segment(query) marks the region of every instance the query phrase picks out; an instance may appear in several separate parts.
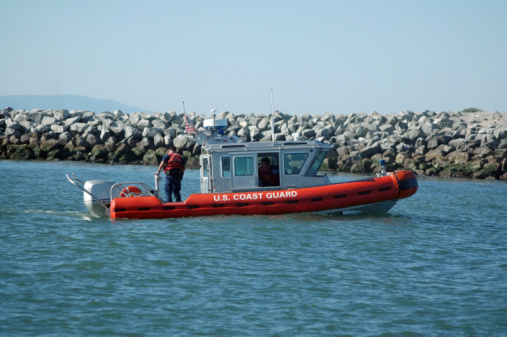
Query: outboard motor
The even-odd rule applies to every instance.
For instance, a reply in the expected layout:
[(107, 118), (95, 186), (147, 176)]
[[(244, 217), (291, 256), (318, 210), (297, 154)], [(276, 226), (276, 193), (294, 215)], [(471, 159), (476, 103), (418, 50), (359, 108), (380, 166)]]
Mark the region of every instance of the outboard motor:
[[(90, 181), (86, 181), (84, 185), (84, 189), (83, 193), (84, 203), (86, 207), (92, 215), (99, 217), (109, 217), (110, 212), (109, 208), (111, 200), (111, 188), (115, 183), (114, 181), (106, 180), (92, 180)], [(113, 198), (118, 197), (120, 193), (116, 192), (117, 195), (113, 195)]]

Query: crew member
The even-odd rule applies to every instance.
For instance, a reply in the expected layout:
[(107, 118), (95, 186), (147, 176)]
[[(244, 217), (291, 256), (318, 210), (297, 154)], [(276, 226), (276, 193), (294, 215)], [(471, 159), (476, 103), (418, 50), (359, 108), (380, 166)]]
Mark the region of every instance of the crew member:
[(280, 186), (279, 179), (279, 170), (277, 166), (273, 165), (272, 166), (269, 158), (262, 158), (261, 161), (261, 165), (258, 170), (258, 174), (260, 182), (260, 186)]
[(165, 185), (166, 199), (167, 202), (172, 202), (172, 194), (174, 193), (175, 198), (177, 202), (181, 202), (181, 197), (180, 193), (181, 187), (181, 181), (185, 168), (185, 160), (176, 151), (175, 147), (171, 145), (168, 150), (167, 154), (165, 154), (157, 170), (156, 175), (158, 175), (161, 171), (163, 169), (166, 175), (166, 181)]

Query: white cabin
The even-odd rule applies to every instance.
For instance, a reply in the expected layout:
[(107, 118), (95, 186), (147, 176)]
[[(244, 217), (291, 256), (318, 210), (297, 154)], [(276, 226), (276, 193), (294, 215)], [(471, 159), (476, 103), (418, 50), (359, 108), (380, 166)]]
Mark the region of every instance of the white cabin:
[[(252, 142), (244, 143), (236, 143), (223, 135), (223, 120), (214, 120), (221, 126), (215, 129), (206, 124), (208, 133), (198, 135), (197, 139), (203, 144), (203, 153), (200, 158), (201, 174), (201, 193), (222, 193), (238, 191), (264, 191), (319, 186), (330, 184), (329, 178), (325, 175), (318, 175), (319, 170), (331, 147), (330, 145), (317, 141)], [(258, 171), (262, 158), (268, 158), (273, 166), (278, 167), (279, 181), (279, 186), (263, 186), (259, 178)]]

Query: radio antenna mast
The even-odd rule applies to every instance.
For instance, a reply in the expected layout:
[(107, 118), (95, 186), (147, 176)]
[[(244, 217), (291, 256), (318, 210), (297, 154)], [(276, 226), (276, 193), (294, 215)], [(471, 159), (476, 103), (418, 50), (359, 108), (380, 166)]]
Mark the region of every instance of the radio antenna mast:
[(274, 119), (274, 115), (273, 98), (273, 90), (271, 90), (271, 124), (272, 140), (274, 144), (275, 142), (275, 134)]

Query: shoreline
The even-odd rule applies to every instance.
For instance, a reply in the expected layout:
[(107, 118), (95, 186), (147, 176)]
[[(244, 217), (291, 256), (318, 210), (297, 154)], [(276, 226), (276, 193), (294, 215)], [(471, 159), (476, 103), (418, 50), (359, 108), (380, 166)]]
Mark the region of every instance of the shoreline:
[[(316, 140), (332, 144), (333, 148), (323, 167), (323, 171), (333, 171), (349, 173), (373, 173), (379, 171), (379, 159), (385, 159), (388, 172), (400, 169), (411, 169), (419, 175), (428, 176), (507, 180), (507, 113), (467, 112), (438, 112), (427, 111), (416, 113), (409, 111), (389, 114), (365, 113), (346, 115), (325, 114), (296, 116), (274, 111), (275, 141)], [(198, 154), (202, 151), (193, 136), (185, 134), (183, 115), (173, 111), (151, 114), (140, 112), (125, 114), (120, 111), (98, 113), (79, 110), (16, 110), (9, 108), (0, 110), (0, 159), (79, 161), (107, 164), (121, 164), (158, 165), (169, 145), (174, 145), (180, 153), (189, 158), (188, 168), (199, 168)], [(216, 116), (227, 120), (226, 135), (239, 137), (241, 142), (252, 141), (271, 141), (271, 115), (235, 115), (227, 111)], [(203, 126), (203, 121), (210, 116), (188, 113), (197, 130)]]

